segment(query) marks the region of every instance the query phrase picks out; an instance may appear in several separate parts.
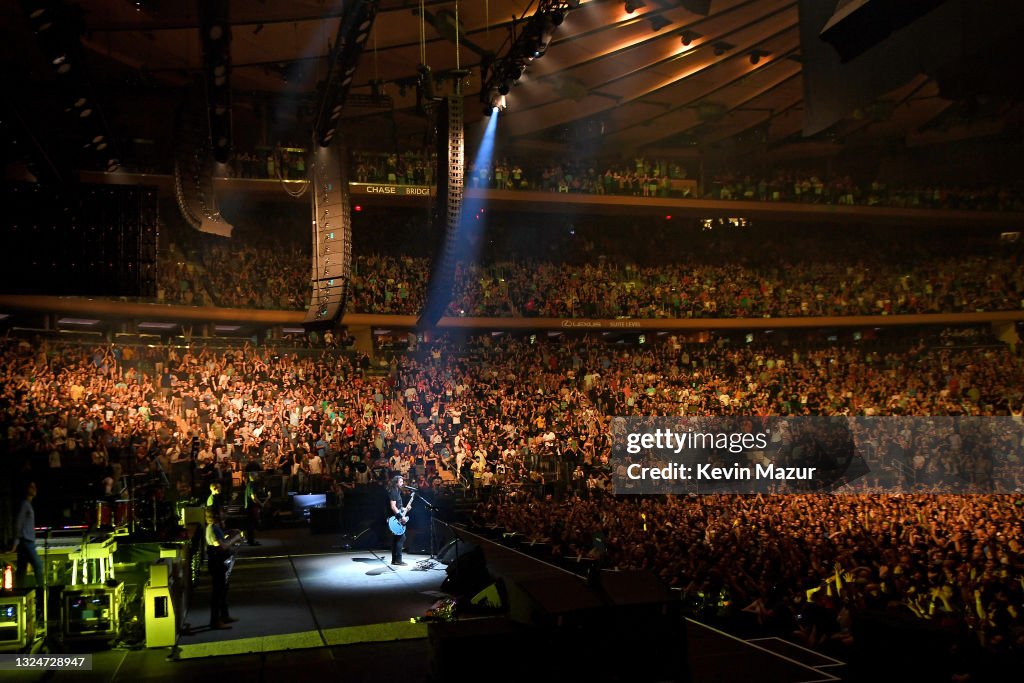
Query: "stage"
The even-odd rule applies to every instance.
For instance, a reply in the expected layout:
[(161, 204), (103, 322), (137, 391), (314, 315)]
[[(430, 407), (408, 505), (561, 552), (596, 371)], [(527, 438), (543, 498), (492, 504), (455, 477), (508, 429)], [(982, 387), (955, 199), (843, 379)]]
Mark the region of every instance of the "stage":
[[(177, 647), (147, 650), (110, 650), (93, 652), (93, 672), (5, 673), (10, 680), (107, 681), (245, 680), (290, 681), (312, 673), (341, 676), (346, 681), (390, 681), (399, 662), (405, 680), (422, 681), (429, 679), (431, 651), (427, 623), (414, 621), (442, 596), (438, 591), (446, 575), (443, 565), (428, 570), (416, 567), (423, 555), (406, 555), (407, 567), (390, 567), (388, 551), (345, 550), (338, 536), (310, 534), (306, 529), (268, 531), (261, 536), (261, 546), (241, 548), (231, 577), (229, 599), (232, 615), (239, 619), (230, 630), (209, 630), (209, 579), (204, 572), (185, 620), (193, 628), (179, 637)], [(746, 641), (688, 619), (680, 646), (680, 680), (696, 683), (722, 683), (754, 679), (762, 683), (806, 683), (842, 680), (843, 664), (777, 639)], [(509, 583), (578, 580), (565, 570), (468, 532), (460, 532), (460, 538), (483, 547), (490, 574)], [(531, 661), (529, 652), (508, 652), (510, 647), (497, 638), (487, 644), (498, 662), (510, 655), (536, 669), (536, 681), (544, 680), (542, 661)], [(469, 630), (486, 626), (486, 619), (461, 621)], [(602, 652), (575, 652), (565, 657), (602, 657)]]

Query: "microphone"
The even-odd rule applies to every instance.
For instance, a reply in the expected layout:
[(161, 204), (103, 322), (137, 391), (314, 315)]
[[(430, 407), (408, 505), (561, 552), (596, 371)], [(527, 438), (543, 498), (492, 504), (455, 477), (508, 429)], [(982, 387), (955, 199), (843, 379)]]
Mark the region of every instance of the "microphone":
[(418, 488), (404, 485), (400, 488), (407, 490), (416, 491), (418, 491)]

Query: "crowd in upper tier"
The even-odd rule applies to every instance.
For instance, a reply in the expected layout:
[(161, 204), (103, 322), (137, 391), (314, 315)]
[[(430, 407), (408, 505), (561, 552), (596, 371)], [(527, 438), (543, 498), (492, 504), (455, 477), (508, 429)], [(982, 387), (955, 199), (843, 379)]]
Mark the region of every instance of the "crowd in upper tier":
[[(878, 234), (813, 234), (730, 228), (689, 234), (665, 221), (661, 225), (625, 226), (615, 233), (581, 226), (558, 230), (498, 230), (475, 262), (459, 260), (447, 313), (454, 316), (693, 318), (814, 316), (1019, 310), (1024, 303), (1024, 270), (1019, 246), (999, 241), (995, 234), (976, 239), (944, 236), (942, 243), (928, 232), (878, 251)], [(309, 296), (309, 253), (296, 242), (239, 237), (229, 240), (207, 240), (185, 257), (176, 248), (161, 265), (158, 300), (172, 303), (294, 310), (305, 309)], [(388, 252), (362, 253), (357, 235), (348, 311), (417, 315), (424, 304), (431, 261), (425, 256)]]
[[(1020, 189), (1010, 184), (957, 185), (948, 183), (913, 186), (895, 185), (872, 179), (855, 179), (846, 173), (827, 173), (819, 169), (783, 170), (761, 174), (723, 169), (701, 179), (680, 160), (640, 157), (616, 160), (586, 158), (542, 159), (499, 158), (479, 168), (468, 160), (465, 176), (468, 188), (655, 197), (692, 198), (949, 209), (1017, 211), (1024, 210)], [(350, 153), (349, 178), (352, 182), (409, 185), (434, 185), (436, 176), (436, 153), (431, 149), (387, 153), (355, 150)], [(306, 163), (299, 148), (279, 145), (275, 148), (237, 154), (231, 166), (238, 177), (300, 180), (306, 177)]]

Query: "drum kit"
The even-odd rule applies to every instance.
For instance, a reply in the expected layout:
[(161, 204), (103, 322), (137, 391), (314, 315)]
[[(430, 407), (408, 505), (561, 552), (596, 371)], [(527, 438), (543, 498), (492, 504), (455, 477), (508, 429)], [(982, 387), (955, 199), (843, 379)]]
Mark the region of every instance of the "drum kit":
[[(123, 498), (108, 496), (88, 501), (85, 512), (85, 522), (93, 529), (113, 530), (117, 533), (125, 534), (140, 531), (158, 531), (165, 518), (175, 519), (174, 504), (164, 501), (164, 488), (159, 482), (142, 479), (142, 475), (126, 475), (120, 494), (128, 496)], [(141, 480), (136, 482), (136, 476)]]
[(97, 500), (92, 502), (88, 508), (87, 521), (90, 527), (98, 529), (114, 529), (129, 526), (135, 517), (132, 502), (126, 499), (111, 500)]

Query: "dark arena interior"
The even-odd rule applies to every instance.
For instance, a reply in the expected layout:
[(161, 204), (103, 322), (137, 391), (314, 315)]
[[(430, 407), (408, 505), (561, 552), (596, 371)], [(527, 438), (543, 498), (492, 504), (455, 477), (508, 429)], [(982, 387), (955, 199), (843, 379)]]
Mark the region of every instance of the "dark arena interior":
[(2, 198), (0, 308), (0, 679), (31, 681), (558, 681), (724, 683), (1010, 683), (1024, 672), (1024, 140), (1020, 39), (1024, 14), (1009, 0), (0, 0)]

